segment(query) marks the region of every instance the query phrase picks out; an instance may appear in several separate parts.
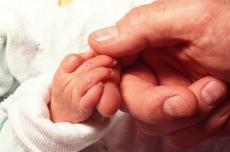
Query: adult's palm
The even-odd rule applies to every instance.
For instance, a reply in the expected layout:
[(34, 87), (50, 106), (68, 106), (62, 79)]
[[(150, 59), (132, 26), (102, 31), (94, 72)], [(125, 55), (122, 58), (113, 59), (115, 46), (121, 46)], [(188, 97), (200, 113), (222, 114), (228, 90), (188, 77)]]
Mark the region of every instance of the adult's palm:
[[(216, 134), (227, 120), (230, 110), (227, 99), (220, 104), (226, 93), (226, 88), (224, 84), (210, 76), (218, 78), (230, 84), (230, 52), (229, 48), (230, 42), (230, 1), (226, 0), (177, 0), (171, 1), (165, 0), (161, 0), (151, 4), (138, 7), (132, 10), (122, 19), (118, 22), (116, 27), (111, 27), (93, 33), (88, 40), (92, 48), (98, 53), (110, 55), (116, 57), (122, 57), (137, 56), (139, 60), (132, 60), (137, 63), (125, 70), (121, 83), (121, 93), (123, 97), (125, 107), (131, 115), (141, 122), (141, 128), (153, 134), (157, 132), (166, 135), (174, 145), (181, 146), (191, 146)], [(191, 139), (189, 143), (185, 140), (188, 136)], [(175, 119), (171, 117), (176, 117), (180, 118), (187, 117), (183, 119)], [(209, 111), (214, 108), (214, 112)]]

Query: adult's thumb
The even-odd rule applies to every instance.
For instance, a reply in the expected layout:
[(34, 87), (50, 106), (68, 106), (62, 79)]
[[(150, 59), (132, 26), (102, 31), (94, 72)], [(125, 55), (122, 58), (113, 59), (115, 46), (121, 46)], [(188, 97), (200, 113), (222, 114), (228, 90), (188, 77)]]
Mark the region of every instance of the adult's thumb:
[(190, 28), (193, 29), (195, 25), (194, 23), (200, 15), (197, 13), (201, 10), (198, 6), (194, 4), (195, 2), (190, 0), (186, 1), (177, 0), (173, 1), (162, 0), (147, 5), (143, 5), (135, 8), (128, 12), (121, 20), (117, 22), (116, 26), (108, 27), (94, 32), (90, 34), (89, 39), (89, 43), (92, 49), (101, 54), (105, 54), (116, 57), (121, 57), (133, 55), (139, 52), (143, 49), (150, 46), (153, 47), (160, 47), (174, 44), (179, 42), (183, 39), (186, 39), (187, 33), (185, 32), (191, 32)]

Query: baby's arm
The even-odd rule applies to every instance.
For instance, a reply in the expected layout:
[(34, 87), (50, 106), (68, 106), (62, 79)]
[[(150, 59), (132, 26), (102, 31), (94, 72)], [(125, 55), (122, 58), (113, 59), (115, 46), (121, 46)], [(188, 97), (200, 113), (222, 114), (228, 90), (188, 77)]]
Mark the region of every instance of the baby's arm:
[[(95, 110), (96, 105), (100, 102), (103, 107), (101, 111), (97, 110), (100, 112), (105, 112), (102, 115), (114, 113), (118, 108), (117, 99), (120, 97), (117, 91), (114, 94), (115, 86), (112, 82), (105, 82), (105, 89), (103, 89), (103, 82), (113, 77), (113, 72), (111, 68), (116, 65), (116, 61), (110, 57), (103, 55), (98, 56), (94, 57), (94, 53), (92, 51), (91, 53), (78, 55), (74, 54), (69, 55), (63, 60), (56, 73), (53, 79), (53, 82), (51, 88), (51, 97), (50, 108), (51, 120), (55, 122), (68, 122), (75, 123), (82, 122), (88, 119)], [(111, 102), (112, 106), (108, 106)]]

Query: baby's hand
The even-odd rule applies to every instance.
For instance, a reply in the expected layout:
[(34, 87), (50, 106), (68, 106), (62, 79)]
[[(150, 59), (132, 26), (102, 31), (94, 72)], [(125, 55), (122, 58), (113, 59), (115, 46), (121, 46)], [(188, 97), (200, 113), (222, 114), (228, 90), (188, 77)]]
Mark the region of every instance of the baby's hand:
[[(106, 108), (109, 103), (105, 103), (106, 96), (109, 100), (113, 94), (115, 98), (120, 100), (119, 92), (117, 95), (116, 85), (112, 82), (105, 82), (107, 89), (115, 90), (115, 94), (104, 88), (104, 84), (103, 82), (112, 78), (114, 73), (111, 68), (115, 66), (116, 62), (113, 58), (103, 55), (101, 55), (94, 57), (94, 53), (90, 52), (92, 53), (78, 55), (72, 54), (67, 56), (62, 62), (60, 66), (54, 76), (52, 85), (51, 90), (51, 95), (50, 110), (51, 120), (55, 122), (65, 122), (76, 123), (84, 121), (88, 119), (94, 111), (97, 104), (102, 100), (102, 102), (99, 107), (99, 113), (102, 112), (102, 116), (108, 113), (112, 113), (111, 114), (117, 110), (120, 101), (115, 101), (114, 107), (109, 107), (107, 111)], [(110, 102), (108, 99), (107, 102)]]

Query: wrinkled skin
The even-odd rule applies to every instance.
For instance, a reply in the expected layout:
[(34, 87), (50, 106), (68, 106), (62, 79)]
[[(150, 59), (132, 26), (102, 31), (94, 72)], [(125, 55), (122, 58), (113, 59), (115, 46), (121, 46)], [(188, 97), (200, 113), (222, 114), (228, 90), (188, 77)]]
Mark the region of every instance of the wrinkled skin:
[[(127, 66), (123, 70), (120, 88), (123, 100), (123, 106), (125, 110), (137, 120), (139, 126), (145, 133), (152, 134), (159, 134), (165, 137), (166, 141), (171, 145), (178, 148), (185, 148), (192, 147), (212, 137), (219, 135), (224, 135), (228, 137), (230, 125), (228, 119), (230, 111), (229, 98), (225, 96), (230, 92), (226, 89), (230, 82), (230, 52), (229, 48), (230, 40), (230, 0), (177, 0), (171, 1), (165, 0), (161, 0), (150, 4), (135, 8), (129, 12), (119, 21), (115, 27), (99, 30), (91, 34), (89, 38), (89, 43), (94, 50), (98, 53), (123, 58)], [(181, 96), (185, 104), (174, 104), (174, 112), (164, 112), (165, 108), (166, 98), (177, 96)], [(204, 90), (209, 85), (209, 92)], [(173, 103), (178, 103), (176, 98)], [(104, 36), (108, 39), (100, 38)], [(188, 137), (191, 140), (187, 141)]]

